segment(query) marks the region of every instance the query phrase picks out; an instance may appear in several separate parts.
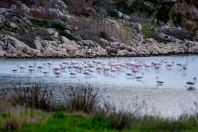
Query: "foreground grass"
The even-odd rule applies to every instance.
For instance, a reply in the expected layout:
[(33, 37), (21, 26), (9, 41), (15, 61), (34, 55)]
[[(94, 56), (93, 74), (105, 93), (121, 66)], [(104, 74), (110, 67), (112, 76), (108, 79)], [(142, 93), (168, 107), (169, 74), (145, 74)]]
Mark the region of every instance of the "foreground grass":
[(46, 122), (42, 124), (32, 125), (28, 125), (22, 126), (19, 130), (19, 131), (38, 132), (48, 131), (49, 132), (59, 131), (76, 132), (90, 132), (95, 131), (93, 132), (108, 131), (114, 131), (116, 130), (112, 130), (110, 125), (109, 122), (104, 122), (101, 120), (94, 119), (93, 117), (77, 114), (64, 114), (63, 112), (59, 112), (49, 116), (47, 121)]
[(136, 118), (131, 118), (130, 123), (128, 127), (121, 130), (117, 129), (114, 127), (117, 122), (119, 122), (119, 119), (117, 115), (109, 116), (103, 116), (99, 114), (92, 115), (88, 115), (80, 113), (75, 113), (55, 112), (51, 112), (51, 113), (34, 110), (29, 109), (16, 114), (4, 113), (0, 113), (0, 119), (1, 127), (0, 131), (8, 131), (31, 132), (52, 132), (56, 131), (67, 132), (116, 132), (120, 131), (127, 132), (158, 132), (156, 131), (163, 132), (197, 132), (198, 128), (198, 124), (197, 119), (193, 118), (186, 120), (171, 121), (153, 118), (152, 117)]
[[(104, 108), (97, 105), (98, 91), (93, 89), (92, 87), (79, 87), (75, 88), (71, 87), (65, 90), (69, 99), (65, 98), (65, 102), (68, 102), (61, 106), (54, 104), (49, 100), (52, 96), (46, 92), (45, 88), (40, 85), (25, 88), (23, 87), (15, 88), (16, 93), (8, 92), (12, 95), (8, 100), (4, 99), (0, 100), (0, 131), (33, 132), (72, 132), (117, 132), (121, 131), (126, 132), (197, 132), (198, 128), (198, 124), (197, 115), (191, 118), (187, 117), (182, 117), (176, 121), (172, 120), (167, 120), (156, 117), (151, 117), (147, 116), (143, 117), (122, 111), (116, 111), (115, 108), (107, 103), (104, 103)], [(51, 93), (49, 89), (47, 90)]]

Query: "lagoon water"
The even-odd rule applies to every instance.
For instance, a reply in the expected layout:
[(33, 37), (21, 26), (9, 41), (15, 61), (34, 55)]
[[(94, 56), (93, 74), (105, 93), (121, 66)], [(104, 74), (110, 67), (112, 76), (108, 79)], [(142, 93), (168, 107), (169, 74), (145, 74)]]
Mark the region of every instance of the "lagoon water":
[[(193, 114), (198, 112), (198, 108), (197, 104), (198, 100), (198, 84), (191, 85), (195, 90), (187, 90), (190, 86), (185, 83), (188, 81), (193, 81), (193, 77), (198, 78), (198, 56), (194, 55), (190, 55), (188, 56), (171, 56), (149, 57), (133, 57), (105, 58), (91, 58), (85, 59), (81, 58), (73, 59), (33, 59), (15, 60), (11, 59), (7, 60), (0, 60), (0, 84), (1, 88), (12, 85), (19, 82), (22, 83), (33, 83), (67, 85), (88, 85), (102, 89), (105, 99), (117, 108), (131, 112), (137, 112), (140, 114), (159, 116), (167, 118), (177, 118), (184, 114)], [(159, 81), (164, 81), (162, 85), (159, 84), (156, 77), (158, 77)]]

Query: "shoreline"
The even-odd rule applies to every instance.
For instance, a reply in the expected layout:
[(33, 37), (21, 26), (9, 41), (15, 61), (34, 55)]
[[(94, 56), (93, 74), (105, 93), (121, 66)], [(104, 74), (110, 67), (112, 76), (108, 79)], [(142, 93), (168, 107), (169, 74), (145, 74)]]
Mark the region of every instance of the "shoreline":
[(92, 56), (93, 55), (89, 56), (57, 56), (59, 57), (55, 56), (44, 56), (28, 57), (0, 57), (0, 60), (18, 60), (29, 59), (27, 60), (32, 59), (76, 59), (74, 58), (79, 59), (84, 59), (99, 58), (113, 58), (132, 57), (136, 58), (139, 57), (156, 57), (171, 56), (194, 56), (198, 55), (198, 53), (173, 53), (171, 54), (152, 54), (148, 55), (144, 54), (134, 55), (118, 55), (120, 56), (112, 55), (108, 55)]

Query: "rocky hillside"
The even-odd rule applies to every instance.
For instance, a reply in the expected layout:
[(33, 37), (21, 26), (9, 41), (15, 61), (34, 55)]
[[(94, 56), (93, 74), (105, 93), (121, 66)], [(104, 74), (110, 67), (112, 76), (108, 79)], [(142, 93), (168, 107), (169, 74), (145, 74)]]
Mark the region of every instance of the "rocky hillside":
[(0, 0), (0, 58), (17, 58), (48, 57), (85, 57), (108, 56), (139, 56), (148, 55), (171, 54), (177, 54), (198, 53), (198, 4), (197, 0), (191, 0), (190, 2), (187, 0)]

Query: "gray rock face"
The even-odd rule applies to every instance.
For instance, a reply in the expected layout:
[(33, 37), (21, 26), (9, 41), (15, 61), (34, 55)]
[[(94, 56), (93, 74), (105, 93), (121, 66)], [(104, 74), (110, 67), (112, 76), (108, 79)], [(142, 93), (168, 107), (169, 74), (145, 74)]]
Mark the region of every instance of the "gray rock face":
[[(169, 36), (179, 39), (183, 40), (186, 39), (190, 39), (192, 36), (192, 34), (183, 29), (179, 28), (175, 28), (168, 26), (164, 26), (162, 27), (157, 31), (156, 36), (157, 34), (159, 38), (160, 36), (159, 35), (162, 35), (162, 36), (160, 37), (163, 38), (163, 36)], [(162, 34), (165, 34), (163, 35)]]
[(7, 35), (4, 37), (3, 37), (1, 41), (4, 42), (1, 45), (2, 50), (1, 52), (5, 53), (4, 56), (7, 57), (31, 57), (35, 55), (37, 52), (38, 54), (38, 51), (34, 49), (31, 48), (24, 43), (11, 36)]
[(63, 43), (64, 46), (62, 47), (65, 47), (67, 51), (68, 55), (73, 56), (75, 56), (77, 51), (79, 47), (76, 43), (75, 41), (72, 41), (66, 38), (67, 37), (62, 37)]
[(186, 41), (181, 41), (170, 42), (165, 44), (163, 43), (159, 43), (155, 40), (151, 38), (149, 39), (145, 39), (143, 43), (135, 44), (131, 45), (127, 45), (123, 43), (117, 42), (111, 42), (106, 48), (102, 48), (99, 44), (93, 41), (89, 40), (83, 40), (78, 42), (72, 41), (65, 37), (64, 38), (63, 36), (61, 41), (57, 39), (53, 40), (43, 40), (38, 38), (34, 41), (35, 47), (34, 49), (28, 46), (24, 43), (11, 36), (7, 35), (0, 40), (0, 57), (13, 57), (11, 58), (32, 57), (75, 57), (79, 56), (84, 57), (109, 56), (126, 56), (147, 55), (170, 54), (193, 53), (198, 53), (198, 42), (189, 41), (185, 40)]
[(55, 40), (50, 41), (48, 40), (42, 40), (38, 38), (37, 37), (34, 43), (36, 48), (34, 49), (30, 47), (26, 44), (11, 36), (7, 35), (1, 39), (0, 44), (0, 57), (10, 57), (15, 58), (28, 57), (60, 57), (75, 56), (78, 49), (78, 48), (77, 44), (73, 41), (71, 41), (68, 39), (64, 37), (63, 38), (62, 42)]

